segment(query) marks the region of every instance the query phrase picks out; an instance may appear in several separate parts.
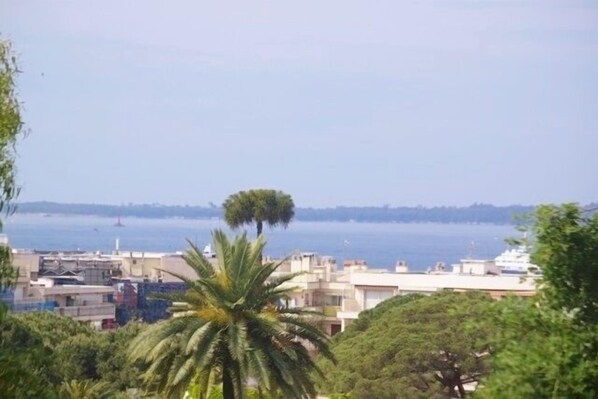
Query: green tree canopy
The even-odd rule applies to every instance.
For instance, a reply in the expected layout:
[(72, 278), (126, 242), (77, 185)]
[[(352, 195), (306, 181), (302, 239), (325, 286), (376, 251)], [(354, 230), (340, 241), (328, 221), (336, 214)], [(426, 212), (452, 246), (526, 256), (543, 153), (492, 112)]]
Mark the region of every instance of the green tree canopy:
[(327, 376), (326, 381), (321, 383), (322, 390), (327, 393), (348, 394), (354, 398), (407, 398), (452, 398), (465, 396), (464, 384), (475, 381), (488, 372), (485, 347), (478, 345), (480, 337), (488, 333), (484, 325), (468, 326), (468, 322), (482, 318), (486, 306), (492, 301), (486, 294), (474, 292), (466, 293), (443, 292), (428, 297), (411, 295), (391, 298), (370, 311), (362, 312), (357, 320), (335, 339), (331, 348), (338, 361), (336, 366), (326, 360), (319, 360), (318, 364)]
[(245, 234), (230, 241), (222, 231), (215, 231), (213, 235), (218, 264), (211, 264), (194, 245), (184, 255), (185, 262), (196, 272), (198, 279), (194, 280), (172, 273), (188, 285), (185, 302), (173, 308), (173, 317), (152, 326), (136, 338), (130, 348), (131, 359), (145, 365), (144, 382), (148, 390), (172, 398), (182, 397), (191, 383), (199, 384), (205, 397), (209, 396), (211, 387), (221, 381), (224, 399), (242, 398), (246, 395), (244, 385), (251, 379), (265, 392), (282, 392), (285, 398), (301, 398), (315, 395), (314, 386), (310, 378), (311, 371), (319, 372), (303, 342), (307, 342), (324, 356), (331, 357), (326, 335), (315, 326), (309, 312), (284, 306), (284, 300), (293, 288), (281, 286), (296, 276), (272, 277), (279, 264), (259, 262), (265, 242), (261, 236), (254, 242), (248, 241)]
[(594, 326), (579, 326), (566, 313), (552, 309), (533, 299), (508, 298), (494, 303), (488, 313), (491, 317), (490, 325), (494, 326), (489, 337), (493, 354), (491, 358), (492, 373), (482, 381), (482, 388), (476, 392), (475, 397), (487, 399), (536, 398), (583, 398), (592, 399), (598, 397), (598, 328)]
[(107, 399), (113, 395), (107, 390), (107, 382), (100, 382), (89, 380), (72, 380), (70, 381), (63, 381), (59, 390), (59, 399)]
[(20, 107), (20, 103), (17, 98), (15, 89), (16, 83), (16, 76), (19, 71), (16, 62), (16, 57), (12, 51), (10, 42), (0, 38), (0, 211), (5, 211), (9, 212), (11, 209), (11, 200), (18, 195), (19, 189), (17, 185), (15, 176), (16, 172), (14, 161), (15, 161), (15, 147), (17, 139), (22, 134), (23, 124), (21, 117)]
[[(21, 118), (20, 104), (17, 98), (15, 89), (18, 70), (16, 62), (16, 57), (12, 51), (10, 42), (0, 38), (0, 212), (10, 213), (13, 209), (11, 202), (19, 193), (19, 189), (16, 183), (15, 150), (17, 140), (22, 133), (23, 125)], [(0, 244), (0, 294), (9, 288), (18, 276), (18, 272), (12, 267), (10, 248)], [(0, 300), (0, 320), (6, 310), (4, 305)], [(0, 217), (0, 232), (2, 229), (3, 221)]]
[(286, 227), (290, 222), (294, 215), (294, 203), (291, 196), (280, 191), (268, 189), (255, 189), (253, 190), (243, 191), (230, 195), (223, 203), (225, 221), (233, 229), (241, 226), (256, 223), (257, 233), (258, 238), (261, 235), (264, 223), (271, 227), (280, 225)]
[(491, 323), (497, 326), (490, 340), (494, 353), (492, 364), (493, 372), (483, 383), (476, 395), (482, 398), (592, 398), (598, 397), (598, 214), (592, 216), (573, 203), (560, 206), (546, 205), (537, 208), (533, 229), (536, 249), (532, 255), (533, 262), (539, 266), (543, 274), (539, 294), (531, 300), (523, 301), (515, 298), (495, 303)]
[(94, 329), (87, 325), (68, 317), (61, 317), (51, 312), (30, 312), (17, 314), (12, 317), (19, 320), (25, 324), (29, 330), (38, 335), (46, 346), (53, 348), (65, 341), (69, 338), (78, 335), (82, 335), (91, 336), (97, 333)]
[[(44, 349), (39, 336), (27, 330), (24, 324), (10, 318), (4, 303), (0, 300), (0, 391), (3, 397), (39, 397), (49, 386), (48, 376), (40, 360), (43, 356)], [(22, 133), (21, 105), (16, 96), (16, 77), (19, 72), (14, 54), (9, 41), (0, 38), (0, 213), (8, 214), (13, 211), (12, 200), (20, 193), (16, 181), (15, 153), (17, 140)], [(18, 276), (18, 271), (13, 268), (10, 247), (0, 244), (0, 294), (11, 288)], [(2, 222), (0, 218), (0, 231), (2, 228)], [(24, 353), (23, 348), (29, 349)]]
[(536, 221), (533, 229), (536, 240), (535, 250), (532, 257), (533, 262), (541, 267), (543, 275), (542, 291), (549, 305), (558, 310), (564, 310), (575, 313), (575, 319), (580, 322), (598, 324), (598, 212), (592, 216), (584, 215), (584, 211), (574, 204), (566, 204), (561, 206), (550, 206), (546, 205), (538, 207), (536, 214)]
[(139, 385), (139, 378), (141, 371), (133, 365), (128, 364), (127, 349), (131, 342), (149, 326), (149, 325), (135, 322), (131, 322), (108, 333), (103, 332), (98, 334), (103, 338), (103, 344), (101, 345), (96, 358), (96, 369), (100, 376), (102, 381), (107, 382), (111, 391), (118, 392), (124, 391), (128, 388), (137, 388)]
[(0, 322), (0, 391), (2, 398), (12, 398), (16, 399), (27, 398), (50, 398), (53, 387), (59, 380), (59, 376), (55, 371), (57, 367), (56, 359), (52, 357), (52, 350), (44, 344), (44, 340), (40, 333), (30, 328), (27, 322), (8, 313)]
[(70, 318), (59, 316), (50, 312), (33, 312), (20, 314), (9, 314), (0, 325), (0, 380), (0, 391), (6, 398), (50, 398), (60, 390), (62, 382), (68, 382), (63, 385), (83, 386), (101, 386), (103, 392), (122, 392), (128, 388), (137, 388), (140, 371), (134, 366), (127, 363), (126, 349), (130, 343), (147, 325), (136, 323), (131, 323), (114, 331), (100, 332)]

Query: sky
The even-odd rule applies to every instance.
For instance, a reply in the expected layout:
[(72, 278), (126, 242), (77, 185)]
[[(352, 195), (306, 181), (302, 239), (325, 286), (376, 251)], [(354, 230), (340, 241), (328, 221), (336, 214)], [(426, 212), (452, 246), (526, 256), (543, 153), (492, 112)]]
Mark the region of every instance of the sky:
[(18, 95), (23, 104), (23, 118), (29, 134), (18, 143), (18, 175), (22, 188), (20, 200), (97, 203), (220, 204), (230, 193), (253, 188), (273, 188), (290, 194), (299, 207), (452, 205), (463, 206), (478, 202), (500, 205), (598, 201), (598, 2), (592, 1), (324, 1), (281, 2), (113, 1), (0, 1), (0, 36), (11, 41), (19, 61)]

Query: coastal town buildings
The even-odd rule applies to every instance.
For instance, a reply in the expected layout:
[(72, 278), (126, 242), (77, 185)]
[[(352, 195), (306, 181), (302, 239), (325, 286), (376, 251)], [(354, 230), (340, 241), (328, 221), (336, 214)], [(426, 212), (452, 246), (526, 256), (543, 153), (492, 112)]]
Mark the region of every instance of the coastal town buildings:
[(320, 257), (312, 253), (303, 253), (295, 255), (281, 266), (279, 273), (305, 272), (287, 284), (297, 287), (293, 296), (291, 305), (312, 307), (323, 314), (321, 323), (325, 331), (331, 335), (343, 330), (364, 310), (371, 309), (384, 300), (394, 296), (414, 293), (429, 294), (444, 290), (461, 291), (485, 291), (496, 299), (506, 295), (529, 296), (535, 294), (537, 275), (503, 275), (492, 260), (465, 259), (453, 266), (453, 271), (446, 272), (442, 264), (437, 265), (434, 270), (425, 272), (410, 272), (405, 262), (399, 262), (393, 271), (369, 268), (365, 261), (345, 261), (343, 270), (337, 270), (335, 261), (327, 257)]
[[(155, 253), (117, 250), (109, 254), (81, 252), (44, 252), (13, 250), (13, 265), (19, 269), (19, 279), (9, 298), (4, 299), (14, 311), (48, 310), (102, 328), (114, 327), (117, 319), (121, 324), (132, 318), (154, 321), (167, 315), (166, 301), (148, 299), (149, 294), (157, 292), (162, 293), (185, 290), (181, 280), (169, 273), (194, 278), (194, 272), (185, 262), (181, 253)], [(300, 273), (284, 285), (293, 289), (285, 305), (292, 307), (305, 307), (317, 313), (318, 322), (326, 333), (333, 335), (343, 330), (364, 311), (393, 296), (413, 293), (428, 294), (443, 290), (462, 291), (477, 290), (486, 292), (496, 299), (506, 295), (531, 296), (535, 293), (537, 276), (532, 274), (503, 274), (494, 260), (465, 259), (448, 270), (441, 262), (426, 272), (411, 272), (406, 262), (398, 262), (394, 270), (370, 268), (364, 260), (345, 261), (342, 268), (338, 267), (335, 259), (312, 252), (298, 252), (283, 261), (272, 277)], [(217, 258), (209, 257), (210, 262), (217, 262)], [(276, 261), (266, 257), (265, 261)]]
[(40, 268), (42, 256), (32, 251), (14, 251), (13, 256), (13, 266), (19, 270), (19, 276), (14, 287), (10, 291), (8, 296), (5, 292), (3, 299), (13, 312), (42, 311), (51, 311), (59, 315), (70, 317), (76, 320), (87, 323), (99, 329), (110, 327), (113, 323), (115, 316), (115, 306), (113, 302), (114, 290), (112, 286), (100, 285), (66, 284), (57, 284), (57, 279), (40, 276)]

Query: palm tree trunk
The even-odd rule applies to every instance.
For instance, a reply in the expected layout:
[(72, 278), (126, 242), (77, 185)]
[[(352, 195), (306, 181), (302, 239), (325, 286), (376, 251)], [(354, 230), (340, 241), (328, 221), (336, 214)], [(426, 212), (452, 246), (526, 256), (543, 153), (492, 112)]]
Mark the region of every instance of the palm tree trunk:
[(232, 377), (230, 373), (230, 368), (225, 363), (223, 366), (222, 382), (223, 381), (222, 385), (223, 393), (223, 399), (235, 399), (234, 385)]
[[(263, 227), (263, 222), (261, 221), (257, 221), (257, 238), (259, 238), (262, 233)], [(262, 262), (263, 257), (261, 253), (260, 252), (259, 259), (258, 258), (260, 265)]]
[(263, 222), (261, 221), (257, 221), (257, 234), (256, 238), (260, 238), (258, 237), (262, 234), (263, 226)]

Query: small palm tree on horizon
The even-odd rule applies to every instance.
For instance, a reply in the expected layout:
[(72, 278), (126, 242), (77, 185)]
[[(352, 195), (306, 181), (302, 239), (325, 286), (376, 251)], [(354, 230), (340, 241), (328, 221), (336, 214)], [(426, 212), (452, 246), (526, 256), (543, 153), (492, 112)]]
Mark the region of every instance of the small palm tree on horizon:
[(244, 234), (230, 241), (222, 231), (215, 230), (213, 237), (217, 258), (217, 265), (209, 262), (192, 243), (184, 256), (185, 261), (197, 273), (198, 279), (193, 280), (174, 273), (169, 273), (187, 283), (188, 289), (172, 309), (173, 317), (152, 326), (135, 339), (130, 348), (130, 359), (145, 366), (143, 381), (148, 392), (173, 398), (182, 398), (191, 384), (199, 385), (203, 397), (208, 397), (213, 386), (221, 384), (224, 399), (245, 398), (245, 385), (251, 378), (260, 390), (271, 394), (280, 393), (286, 398), (307, 398), (316, 396), (314, 384), (310, 377), (311, 373), (321, 374), (303, 343), (309, 343), (321, 354), (333, 360), (328, 338), (314, 323), (313, 313), (297, 308), (290, 308), (284, 305), (293, 287), (284, 285), (297, 275), (271, 276), (281, 263), (266, 262), (262, 264), (260, 260), (265, 241), (262, 237), (251, 243)]
[(294, 216), (294, 203), (291, 196), (283, 192), (270, 189), (252, 189), (254, 190), (242, 191), (231, 195), (223, 202), (224, 218), (227, 224), (233, 229), (246, 225), (256, 224), (257, 238), (262, 234), (264, 223), (271, 227), (280, 226), (286, 228)]

